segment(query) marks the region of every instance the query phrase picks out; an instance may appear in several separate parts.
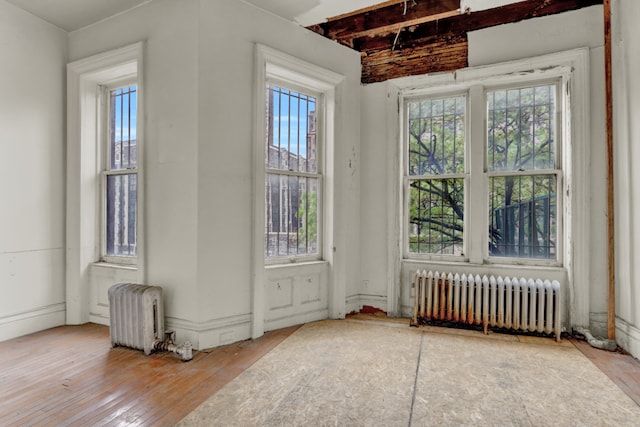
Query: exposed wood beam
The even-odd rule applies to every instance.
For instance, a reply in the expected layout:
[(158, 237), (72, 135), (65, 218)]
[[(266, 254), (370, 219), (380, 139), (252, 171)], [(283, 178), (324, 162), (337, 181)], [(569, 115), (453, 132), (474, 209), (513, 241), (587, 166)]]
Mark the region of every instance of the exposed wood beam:
[[(495, 8), (459, 15), (424, 24), (410, 28), (410, 31), (403, 31), (396, 47), (401, 48), (408, 43), (414, 45), (420, 43), (420, 40), (435, 36), (439, 34), (454, 33), (463, 33), (499, 25), (521, 21), (527, 19), (555, 14), (604, 3), (603, 0), (527, 0)], [(352, 39), (351, 44), (354, 49), (360, 51), (374, 51), (387, 49), (393, 44), (394, 36), (382, 35), (378, 36), (359, 37)]]
[(353, 38), (366, 37), (388, 34), (407, 26), (419, 24), (459, 14), (460, 0), (420, 0), (415, 3), (409, 0), (405, 4), (404, 0), (400, 2), (396, 1), (386, 2), (371, 8), (365, 8), (364, 12), (345, 15), (338, 17), (331, 18), (326, 22), (309, 28), (325, 36), (348, 45)]
[(607, 221), (608, 243), (607, 247), (608, 253), (608, 340), (615, 340), (616, 335), (615, 320), (615, 230), (614, 189), (614, 163), (613, 140), (613, 100), (612, 77), (612, 50), (611, 27), (611, 7), (610, 0), (604, 0), (604, 27), (605, 49), (605, 78), (606, 100), (606, 143), (607, 165)]
[(457, 70), (468, 66), (468, 43), (466, 33), (436, 36), (432, 38), (426, 43), (395, 50), (388, 49), (370, 53), (361, 53), (362, 71), (361, 81), (365, 84), (383, 81), (399, 77)]
[(468, 52), (467, 33), (490, 27), (574, 10), (603, 3), (604, 0), (525, 0), (491, 9), (460, 14), (460, 0), (390, 0), (383, 3), (330, 19), (326, 22), (307, 28), (362, 53), (362, 83), (370, 83), (410, 75), (456, 70), (468, 66)]
[(395, 33), (404, 28), (438, 20), (460, 15), (459, 9), (430, 15), (408, 20), (393, 24), (386, 25), (370, 29), (348, 34), (344, 37), (338, 37), (338, 39), (350, 39), (387, 34)]

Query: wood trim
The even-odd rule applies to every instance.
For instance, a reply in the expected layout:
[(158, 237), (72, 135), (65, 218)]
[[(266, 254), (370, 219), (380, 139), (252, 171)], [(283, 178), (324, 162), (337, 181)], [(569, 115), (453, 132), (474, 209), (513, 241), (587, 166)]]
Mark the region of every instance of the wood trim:
[(612, 78), (612, 50), (611, 27), (611, 4), (610, 0), (604, 0), (603, 4), (604, 8), (604, 28), (605, 50), (605, 79), (606, 101), (606, 144), (607, 166), (607, 222), (608, 240), (607, 244), (608, 260), (608, 319), (607, 323), (608, 339), (615, 340), (615, 251), (615, 232), (614, 177), (613, 127), (613, 101)]

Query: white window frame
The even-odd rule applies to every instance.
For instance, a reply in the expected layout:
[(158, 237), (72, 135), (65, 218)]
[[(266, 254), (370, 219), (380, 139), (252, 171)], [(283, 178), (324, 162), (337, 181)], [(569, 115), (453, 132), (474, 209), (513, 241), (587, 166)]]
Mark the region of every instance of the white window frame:
[[(71, 324), (86, 323), (90, 318), (90, 276), (88, 272), (93, 264), (98, 264), (102, 267), (133, 271), (138, 283), (146, 283), (144, 236), (144, 123), (144, 92), (143, 71), (144, 41), (132, 44), (75, 61), (67, 65), (67, 164), (66, 283), (67, 322)], [(137, 77), (137, 148), (138, 152), (137, 261), (136, 266), (101, 262), (100, 237), (101, 230), (100, 197), (100, 176), (102, 157), (101, 149), (103, 136), (101, 119), (103, 112), (100, 87), (122, 79)]]
[[(334, 201), (334, 158), (336, 107), (336, 94), (338, 86), (346, 78), (344, 76), (261, 44), (256, 44), (255, 46), (254, 115), (253, 187), (252, 268), (252, 337), (256, 338), (263, 335), (265, 314), (265, 269), (267, 265), (264, 254), (265, 248), (265, 174), (266, 82), (270, 79), (274, 79), (314, 90), (322, 95), (323, 110), (322, 114), (323, 120), (317, 124), (317, 131), (323, 134), (323, 184), (321, 213), (322, 217), (322, 240), (321, 259), (313, 262), (333, 263), (334, 221), (331, 213), (335, 210)], [(270, 264), (268, 268), (279, 268), (287, 264)], [(305, 263), (295, 263), (301, 266)]]
[[(456, 73), (398, 79), (394, 85), (398, 90), (399, 147), (402, 151), (399, 156), (400, 190), (399, 241), (402, 259), (418, 261), (468, 263), (476, 265), (486, 264), (561, 267), (567, 264), (568, 249), (566, 242), (573, 230), (584, 229), (589, 220), (578, 222), (571, 213), (589, 201), (583, 190), (576, 195), (569, 192), (571, 183), (579, 178), (574, 176), (577, 168), (586, 180), (583, 156), (576, 155), (572, 141), (586, 136), (587, 132), (571, 123), (572, 117), (583, 117), (587, 108), (584, 103), (584, 93), (578, 95), (574, 93), (578, 84), (583, 87), (587, 70), (584, 50), (570, 52), (564, 59), (561, 54), (547, 56), (527, 61), (519, 61), (458, 71)], [(515, 258), (489, 256), (488, 241), (488, 174), (486, 168), (486, 140), (487, 136), (486, 103), (486, 91), (509, 87), (533, 86), (558, 81), (557, 102), (557, 143), (556, 152), (558, 157), (560, 174), (557, 184), (557, 242), (555, 259)], [(408, 236), (408, 199), (406, 177), (407, 150), (405, 109), (406, 102), (418, 98), (437, 98), (457, 93), (467, 93), (468, 101), (465, 157), (469, 175), (465, 184), (464, 256), (409, 253)], [(469, 207), (473, 205), (475, 211), (482, 210), (482, 215), (469, 214)], [(471, 142), (471, 135), (480, 135), (481, 143)], [(481, 207), (477, 207), (477, 194), (483, 194)]]
[[(139, 182), (138, 178), (140, 177), (138, 162), (142, 154), (140, 148), (136, 140), (136, 168), (113, 170), (109, 168), (111, 160), (110, 155), (110, 143), (111, 139), (109, 123), (111, 119), (110, 95), (113, 91), (134, 85), (138, 86), (137, 75), (128, 75), (100, 84), (101, 109), (100, 126), (100, 155), (101, 159), (100, 184), (100, 199), (98, 203), (100, 207), (100, 261), (112, 264), (136, 265), (138, 261), (137, 249), (135, 256), (107, 255), (107, 180), (109, 176), (136, 174), (136, 246), (138, 245), (139, 233), (139, 223), (140, 217), (138, 211), (140, 201)], [(136, 87), (136, 139), (138, 128), (138, 117), (137, 119), (139, 101), (138, 96), (139, 91)]]
[[(402, 132), (402, 155), (403, 191), (402, 215), (403, 221), (403, 258), (408, 259), (416, 259), (446, 261), (468, 260), (465, 254), (467, 253), (468, 219), (466, 212), (469, 201), (469, 193), (468, 189), (470, 177), (469, 164), (469, 151), (470, 147), (469, 128), (469, 90), (463, 89), (461, 90), (445, 90), (441, 92), (428, 90), (422, 91), (407, 91), (401, 94), (400, 128)], [(408, 169), (408, 149), (409, 142), (407, 125), (408, 121), (406, 114), (409, 103), (421, 100), (446, 98), (459, 96), (465, 96), (465, 113), (464, 124), (465, 128), (464, 141), (464, 172), (456, 174), (447, 174), (430, 176), (429, 178), (440, 180), (451, 178), (464, 180), (464, 207), (463, 250), (461, 255), (445, 254), (413, 253), (409, 251), (409, 181), (422, 178), (419, 176), (410, 176)]]
[[(483, 256), (485, 263), (494, 264), (524, 264), (548, 266), (563, 266), (563, 249), (564, 199), (562, 193), (564, 174), (563, 149), (563, 138), (566, 124), (563, 118), (567, 89), (561, 78), (525, 80), (514, 84), (485, 86), (483, 96), (485, 111), (484, 122), (489, 122), (486, 112), (488, 103), (488, 93), (492, 91), (523, 88), (544, 85), (555, 86), (555, 145), (555, 169), (544, 169), (513, 171), (489, 171), (487, 147), (488, 139), (488, 127), (485, 126), (483, 145), (484, 154), (483, 161), (485, 188), (486, 193), (484, 199), (478, 195), (472, 195), (471, 204), (482, 202), (486, 203), (486, 224), (483, 244), (484, 252)], [(488, 194), (489, 179), (493, 177), (516, 176), (526, 177), (537, 175), (554, 175), (556, 179), (556, 231), (555, 235), (556, 241), (556, 257), (547, 259), (516, 257), (506, 257), (490, 256), (489, 251), (489, 205)]]
[[(317, 245), (317, 253), (312, 254), (292, 255), (287, 255), (268, 257), (265, 256), (265, 264), (270, 265), (317, 261), (323, 259), (323, 251), (324, 211), (323, 207), (324, 193), (324, 171), (325, 167), (324, 156), (325, 149), (324, 118), (326, 113), (324, 99), (324, 93), (320, 92), (315, 88), (307, 86), (303, 86), (294, 82), (283, 80), (277, 76), (267, 75), (264, 88), (266, 90), (267, 86), (271, 85), (294, 91), (302, 94), (314, 97), (316, 102), (316, 147), (317, 169), (315, 173), (302, 172), (298, 171), (290, 171), (274, 168), (270, 168), (265, 165), (265, 183), (267, 174), (273, 174), (289, 176), (314, 178), (318, 180), (316, 223)], [(266, 137), (263, 143), (263, 150), (265, 147)]]

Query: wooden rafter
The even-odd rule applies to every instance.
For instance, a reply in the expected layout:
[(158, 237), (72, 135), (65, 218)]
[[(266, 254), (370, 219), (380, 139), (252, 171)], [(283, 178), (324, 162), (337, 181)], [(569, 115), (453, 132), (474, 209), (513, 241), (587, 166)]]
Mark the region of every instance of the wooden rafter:
[(309, 28), (327, 37), (349, 45), (351, 40), (362, 37), (369, 37), (385, 35), (399, 31), (401, 28), (441, 19), (459, 14), (460, 0), (436, 0), (398, 1), (394, 0), (379, 4), (375, 7), (370, 7), (353, 13), (331, 18), (326, 22)]

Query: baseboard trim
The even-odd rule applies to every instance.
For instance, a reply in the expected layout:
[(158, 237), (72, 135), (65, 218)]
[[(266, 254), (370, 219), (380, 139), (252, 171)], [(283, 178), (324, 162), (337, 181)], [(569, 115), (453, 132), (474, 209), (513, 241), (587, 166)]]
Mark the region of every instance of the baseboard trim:
[(329, 317), (329, 312), (327, 308), (320, 309), (297, 314), (277, 319), (265, 320), (265, 332), (268, 331), (279, 329), (311, 322), (328, 319)]
[(380, 310), (387, 311), (387, 297), (385, 296), (364, 294), (357, 294), (348, 297), (346, 301), (347, 312), (359, 312), (365, 305), (380, 309)]
[(47, 329), (63, 325), (66, 323), (66, 303), (62, 303), (54, 304), (18, 313), (16, 313), (0, 317), (0, 342)]
[(188, 340), (192, 344), (193, 348), (199, 350), (215, 347), (247, 339), (251, 337), (251, 322), (252, 318), (251, 314), (245, 314), (215, 319), (211, 319), (204, 322), (194, 322), (183, 319), (171, 317), (165, 317), (165, 329), (169, 329), (176, 332), (176, 340), (179, 345)]
[(640, 358), (640, 330), (635, 326), (628, 323), (624, 320), (618, 317), (616, 319), (616, 340), (619, 346), (631, 354), (636, 358)]

